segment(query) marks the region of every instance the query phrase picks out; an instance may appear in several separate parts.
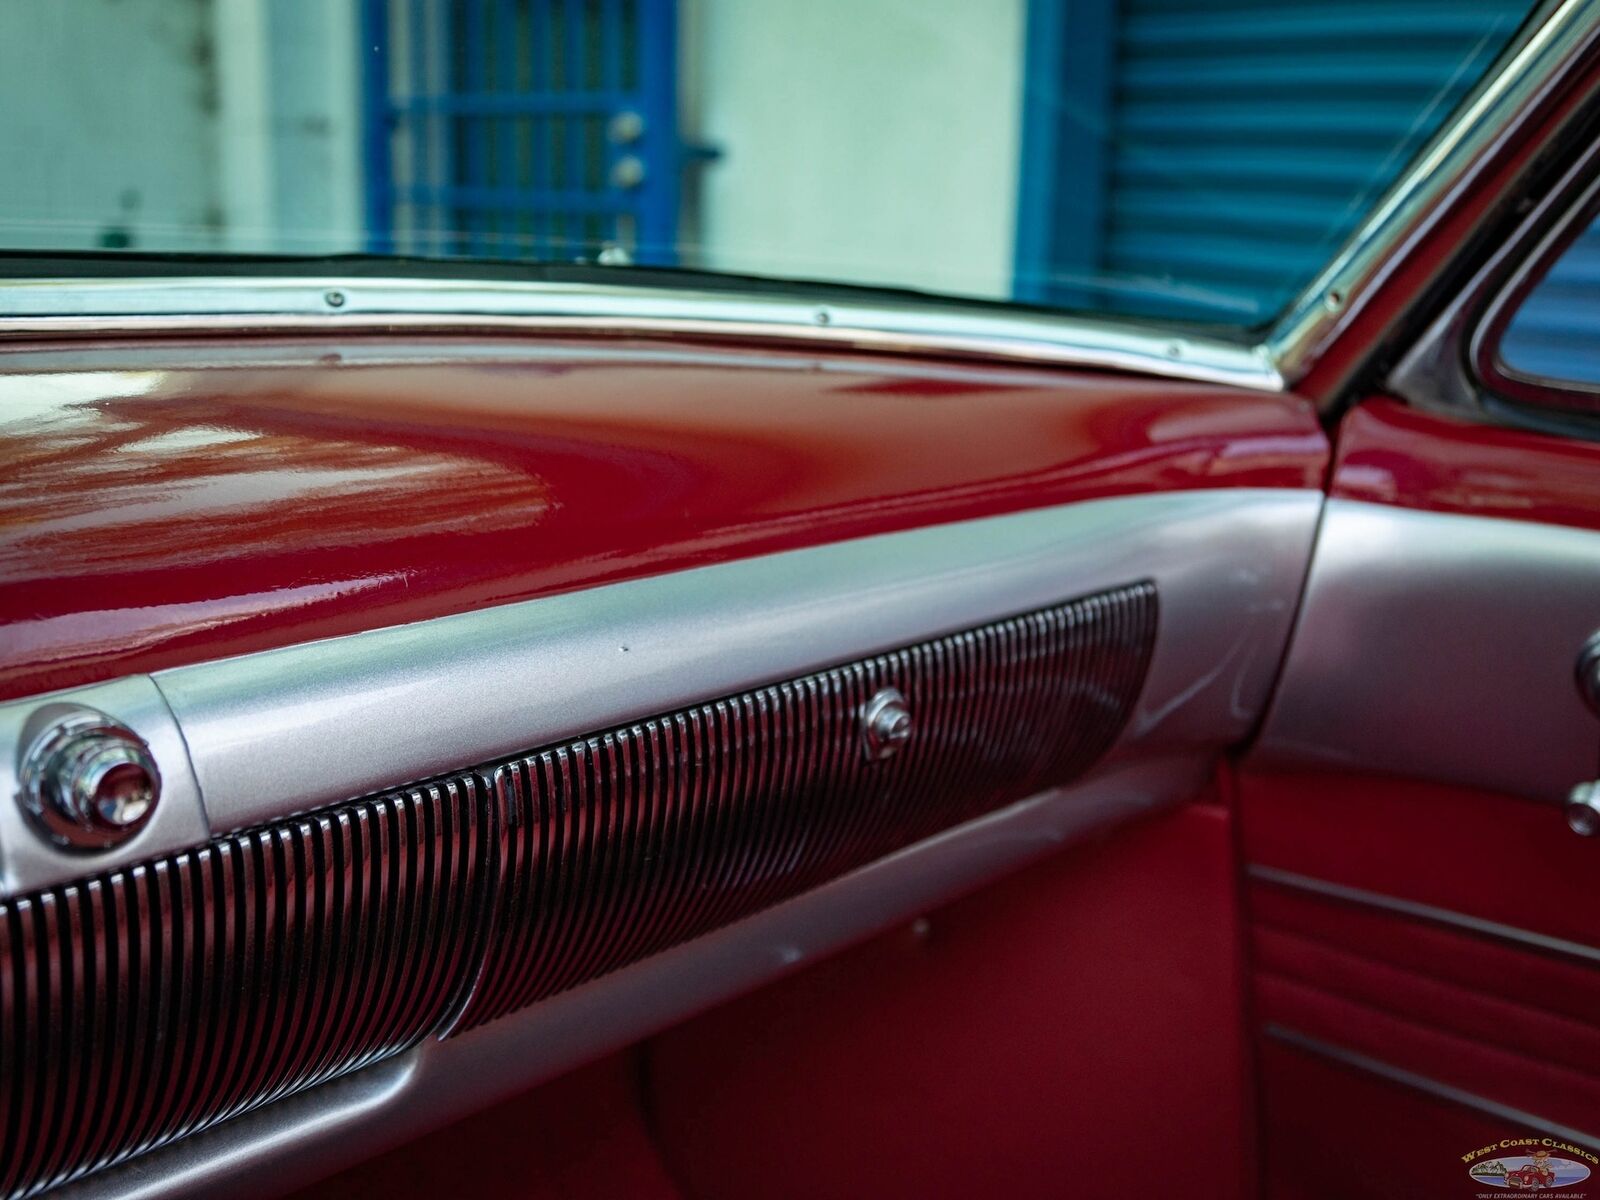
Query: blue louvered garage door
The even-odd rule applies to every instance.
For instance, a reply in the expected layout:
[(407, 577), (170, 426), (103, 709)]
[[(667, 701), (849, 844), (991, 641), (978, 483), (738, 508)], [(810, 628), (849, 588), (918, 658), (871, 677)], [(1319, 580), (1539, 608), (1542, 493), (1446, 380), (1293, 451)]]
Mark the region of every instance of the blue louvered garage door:
[[(1029, 39), (1051, 37), (1044, 24), (1054, 18), (1067, 62), (1041, 63), (1039, 47), (1031, 44), (1024, 155), (1037, 153), (1046, 107), (1069, 127), (1056, 138), (1062, 157), (1051, 170), (1025, 160), (1018, 263), (1019, 294), (1032, 299), (1255, 323), (1275, 314), (1319, 268), (1483, 72), (1527, 13), (1522, 0), (1453, 0), (1425, 3), (1361, 0), (1285, 3), (1280, 0), (1034, 0)], [(1072, 194), (1097, 185), (1104, 199), (1084, 222), (1073, 228)], [(1038, 69), (1062, 73), (1067, 96), (1042, 106)], [(1103, 46), (1098, 63), (1085, 47), (1085, 36)], [(1042, 220), (1058, 227), (1041, 237), (1039, 206), (1051, 211)], [(1048, 258), (1043, 272), (1024, 260)], [(1100, 135), (1086, 144), (1084, 126)]]
[(1521, 374), (1600, 385), (1600, 223), (1594, 224), (1571, 245), (1532, 292), (1508, 328), (1501, 345), (1502, 360)]

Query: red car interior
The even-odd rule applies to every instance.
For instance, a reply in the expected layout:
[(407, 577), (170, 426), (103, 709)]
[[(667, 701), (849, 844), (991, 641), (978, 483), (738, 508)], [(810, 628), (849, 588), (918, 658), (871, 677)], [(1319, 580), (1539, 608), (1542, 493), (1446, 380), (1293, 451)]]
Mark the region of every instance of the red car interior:
[[(1573, 211), (1600, 100), (1598, 21), (1454, 181), (1373, 258), (1288, 317), (1315, 335), (1235, 345), (1184, 330), (1144, 365), (870, 337), (829, 316), (789, 334), (692, 323), (427, 321), (360, 309), (247, 328), (0, 324), (0, 747), (18, 746), (0, 808), (0, 1200), (245, 1195), (310, 1200), (491, 1196), (518, 1200), (1055, 1197), (1379, 1200), (1551, 1188), (1466, 1168), (1527, 1143), (1600, 1164), (1600, 840), (1600, 756), (1600, 430), (1575, 403), (1545, 411), (1484, 389), (1474, 325), (1550, 224), (1539, 205)], [(80, 738), (112, 735), (164, 800), (114, 838), (89, 815), (69, 829), (50, 789)]]

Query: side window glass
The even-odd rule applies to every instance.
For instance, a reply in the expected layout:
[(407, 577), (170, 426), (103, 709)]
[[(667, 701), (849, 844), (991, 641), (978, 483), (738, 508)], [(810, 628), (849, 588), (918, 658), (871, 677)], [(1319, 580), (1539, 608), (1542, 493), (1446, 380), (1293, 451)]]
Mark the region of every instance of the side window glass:
[(1559, 388), (1563, 386), (1600, 387), (1600, 220), (1595, 221), (1566, 249), (1526, 297), (1504, 330), (1498, 352), (1498, 370), (1513, 379)]

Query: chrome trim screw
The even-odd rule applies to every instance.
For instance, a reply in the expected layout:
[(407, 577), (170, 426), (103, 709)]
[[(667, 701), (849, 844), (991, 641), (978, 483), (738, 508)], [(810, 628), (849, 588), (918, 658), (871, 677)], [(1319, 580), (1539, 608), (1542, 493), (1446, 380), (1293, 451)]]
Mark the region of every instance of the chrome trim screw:
[(863, 709), (861, 718), (864, 753), (869, 760), (883, 760), (892, 756), (909, 741), (912, 730), (912, 718), (903, 696), (897, 689), (887, 688), (876, 693)]

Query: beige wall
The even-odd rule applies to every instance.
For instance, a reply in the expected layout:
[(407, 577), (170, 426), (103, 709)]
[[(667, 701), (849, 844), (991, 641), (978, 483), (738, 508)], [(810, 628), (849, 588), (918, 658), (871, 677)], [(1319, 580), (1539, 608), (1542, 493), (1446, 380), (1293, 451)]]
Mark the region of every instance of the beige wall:
[(704, 168), (691, 230), (699, 233), (698, 261), (711, 268), (908, 286), (986, 296), (1010, 295), (1026, 0), (682, 0), (686, 131), (723, 148), (723, 160)]
[[(688, 172), (685, 261), (716, 269), (918, 287), (1001, 297), (1010, 291), (1025, 0), (681, 0), (683, 132), (723, 148), (722, 160)], [(0, 243), (92, 247), (108, 228), (126, 225), (142, 248), (319, 251), (361, 249), (359, 51), (352, 0), (0, 0)]]
[(0, 0), (0, 242), (8, 246), (91, 249), (117, 231), (131, 235), (135, 247), (203, 250), (217, 247), (222, 222), (214, 129), (217, 102), (209, 0)]

